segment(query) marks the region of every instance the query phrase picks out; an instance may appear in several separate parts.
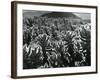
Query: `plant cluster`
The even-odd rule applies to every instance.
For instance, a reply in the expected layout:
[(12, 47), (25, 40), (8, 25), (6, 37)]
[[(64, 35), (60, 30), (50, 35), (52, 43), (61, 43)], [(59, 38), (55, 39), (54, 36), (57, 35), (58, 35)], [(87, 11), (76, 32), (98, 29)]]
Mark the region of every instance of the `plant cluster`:
[(24, 18), (23, 21), (23, 69), (41, 68), (49, 68), (66, 67), (73, 67), (86, 66), (90, 66), (91, 64), (91, 33), (90, 31), (92, 26), (87, 23), (83, 24), (82, 22), (80, 23), (74, 22), (69, 19), (62, 17), (64, 18), (55, 18), (39, 17), (36, 17), (32, 18)]

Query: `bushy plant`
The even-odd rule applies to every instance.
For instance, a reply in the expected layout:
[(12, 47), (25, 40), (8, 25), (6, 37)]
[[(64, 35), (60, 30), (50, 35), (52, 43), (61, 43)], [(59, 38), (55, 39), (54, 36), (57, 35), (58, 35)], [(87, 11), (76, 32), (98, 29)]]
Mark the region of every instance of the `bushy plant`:
[[(67, 67), (84, 66), (90, 66), (91, 64), (91, 36), (90, 27), (91, 27), (89, 24), (89, 28), (85, 26), (87, 25), (85, 24), (78, 24), (77, 21), (75, 25), (72, 24), (75, 22), (69, 22), (71, 21), (67, 19), (63, 17), (64, 18), (56, 18), (38, 17), (34, 17), (32, 18), (25, 18), (24, 22), (23, 22), (23, 57), (23, 61), (24, 69), (39, 68), (48, 68)], [(30, 48), (27, 50), (24, 46), (27, 45), (26, 47)]]

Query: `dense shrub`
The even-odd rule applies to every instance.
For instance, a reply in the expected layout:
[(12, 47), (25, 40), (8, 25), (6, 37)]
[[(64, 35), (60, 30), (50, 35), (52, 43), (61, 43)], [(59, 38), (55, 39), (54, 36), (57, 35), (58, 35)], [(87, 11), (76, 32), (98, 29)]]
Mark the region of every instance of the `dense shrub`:
[[(67, 67), (84, 66), (90, 66), (91, 64), (91, 38), (91, 34), (90, 29), (91, 26), (86, 24), (81, 24), (76, 22), (76, 24), (71, 23), (68, 19), (64, 18), (55, 18), (39, 17), (35, 17), (33, 18), (25, 18), (23, 21), (23, 67), (24, 69), (39, 68), (50, 68), (55, 67), (53, 68), (60, 67)], [(83, 21), (82, 23), (84, 23)], [(88, 26), (89, 28), (87, 28)]]

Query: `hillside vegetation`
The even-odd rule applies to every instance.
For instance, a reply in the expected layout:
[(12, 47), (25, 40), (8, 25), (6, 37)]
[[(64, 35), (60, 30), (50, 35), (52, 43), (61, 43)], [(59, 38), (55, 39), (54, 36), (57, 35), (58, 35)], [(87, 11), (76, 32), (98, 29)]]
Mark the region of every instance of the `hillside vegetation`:
[(91, 30), (91, 26), (90, 24), (85, 22), (85, 23), (81, 21), (80, 22), (76, 20), (76, 21), (71, 20), (65, 17), (59, 18), (61, 17), (55, 18), (51, 17), (47, 17), (41, 16), (43, 17), (38, 17), (34, 16), (34, 18), (24, 18), (23, 23), (23, 69), (41, 68), (49, 68), (66, 67), (73, 67), (86, 66), (90, 66), (91, 64)]

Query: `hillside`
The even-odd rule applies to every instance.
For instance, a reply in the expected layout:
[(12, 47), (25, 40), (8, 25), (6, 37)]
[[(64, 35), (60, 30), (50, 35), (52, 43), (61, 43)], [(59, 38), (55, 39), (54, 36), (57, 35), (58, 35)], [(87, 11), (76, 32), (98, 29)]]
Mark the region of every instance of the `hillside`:
[(63, 17), (75, 19), (79, 19), (81, 18), (77, 16), (71, 12), (50, 12), (52, 13), (47, 13), (40, 16), (44, 17), (53, 18)]

